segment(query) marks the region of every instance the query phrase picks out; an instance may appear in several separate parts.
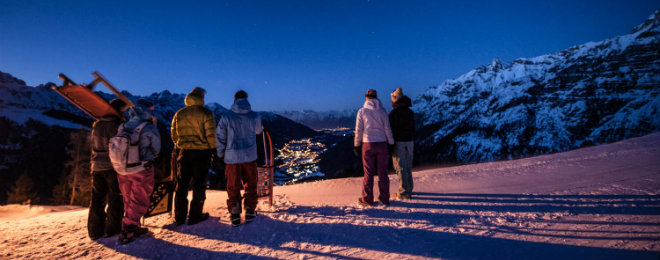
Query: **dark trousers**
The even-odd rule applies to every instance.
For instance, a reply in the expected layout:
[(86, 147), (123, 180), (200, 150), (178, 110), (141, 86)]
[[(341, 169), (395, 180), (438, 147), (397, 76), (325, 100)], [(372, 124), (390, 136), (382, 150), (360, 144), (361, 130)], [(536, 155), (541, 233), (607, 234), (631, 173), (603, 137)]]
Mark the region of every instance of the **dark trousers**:
[(389, 188), (388, 165), (388, 161), (389, 157), (386, 142), (366, 142), (362, 144), (362, 158), (364, 174), (362, 198), (364, 202), (373, 203), (374, 199), (373, 192), (374, 176), (378, 175), (379, 200), (383, 202), (389, 203)]
[(244, 195), (244, 208), (247, 210), (255, 210), (258, 202), (257, 192), (258, 178), (258, 171), (256, 161), (251, 162), (236, 164), (227, 164), (225, 168), (226, 188), (228, 195), (227, 205), (230, 214), (240, 214), (242, 211), (241, 202), (242, 198), (240, 193), (241, 185), (242, 184), (245, 190)]
[[(105, 235), (112, 235), (121, 231), (121, 223), (124, 212), (123, 199), (118, 184), (117, 173), (112, 169), (107, 171), (92, 172), (92, 195), (88, 217), (88, 233), (90, 237), (99, 237)], [(106, 212), (106, 203), (108, 207)]]
[[(199, 219), (201, 216), (206, 196), (205, 192), (208, 173), (210, 166), (211, 154), (213, 150), (180, 150), (177, 160), (178, 169), (177, 180), (177, 186), (175, 200), (175, 221), (184, 223), (187, 215), (189, 219)], [(193, 196), (188, 213), (188, 190), (191, 179), (193, 183)]]

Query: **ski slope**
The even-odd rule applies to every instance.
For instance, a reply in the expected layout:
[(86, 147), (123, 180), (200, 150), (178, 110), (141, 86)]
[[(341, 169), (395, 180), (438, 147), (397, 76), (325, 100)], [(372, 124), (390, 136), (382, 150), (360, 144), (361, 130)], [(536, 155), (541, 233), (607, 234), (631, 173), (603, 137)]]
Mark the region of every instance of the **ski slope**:
[[(416, 194), (411, 201), (393, 201), (391, 206), (362, 207), (357, 204), (362, 182), (361, 178), (338, 179), (275, 187), (275, 206), (271, 209), (261, 203), (261, 215), (252, 223), (236, 227), (229, 226), (225, 191), (208, 191), (205, 210), (211, 213), (211, 219), (193, 226), (173, 226), (167, 214), (149, 218), (145, 222), (152, 232), (127, 245), (119, 245), (116, 236), (92, 241), (86, 235), (87, 210), (83, 208), (9, 205), (0, 207), (0, 259), (366, 259), (660, 259), (660, 132), (611, 144), (524, 159), (422, 170), (413, 172)], [(398, 185), (396, 175), (390, 175), (392, 194)]]

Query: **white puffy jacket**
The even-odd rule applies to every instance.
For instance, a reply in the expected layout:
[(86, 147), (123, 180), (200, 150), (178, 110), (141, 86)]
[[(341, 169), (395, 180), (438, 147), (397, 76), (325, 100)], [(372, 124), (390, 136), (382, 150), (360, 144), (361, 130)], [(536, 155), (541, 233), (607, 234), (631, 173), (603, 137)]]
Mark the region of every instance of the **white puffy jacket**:
[(367, 100), (362, 108), (358, 112), (356, 120), (354, 145), (355, 147), (359, 146), (364, 142), (386, 142), (389, 144), (395, 144), (390, 126), (388, 115), (382, 106), (380, 100), (376, 98), (372, 98)]

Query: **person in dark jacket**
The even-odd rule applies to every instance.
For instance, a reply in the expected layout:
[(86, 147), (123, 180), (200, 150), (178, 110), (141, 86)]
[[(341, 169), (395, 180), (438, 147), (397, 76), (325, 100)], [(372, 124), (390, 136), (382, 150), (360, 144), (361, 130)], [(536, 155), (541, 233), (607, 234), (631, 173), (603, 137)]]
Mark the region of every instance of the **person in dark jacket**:
[(389, 119), (395, 142), (394, 149), (392, 153), (392, 159), (395, 170), (399, 179), (399, 192), (394, 196), (403, 199), (410, 199), (412, 195), (413, 187), (412, 171), (413, 151), (413, 139), (415, 130), (414, 113), (410, 108), (412, 104), (410, 98), (403, 94), (400, 87), (391, 94), (393, 110), (389, 113)]
[[(117, 172), (114, 170), (109, 157), (108, 146), (110, 138), (114, 137), (117, 133), (119, 125), (124, 121), (115, 114), (109, 114), (103, 116), (93, 123), (91, 135), (92, 139), (91, 165), (92, 179), (91, 177), (92, 191), (92, 196), (89, 210), (87, 227), (89, 236), (93, 241), (103, 236), (108, 237), (118, 234), (121, 230), (121, 223), (124, 212), (123, 199), (118, 184)], [(123, 114), (126, 108), (126, 103), (119, 99), (113, 99), (110, 104), (119, 114)]]
[[(211, 165), (211, 160), (216, 148), (215, 127), (216, 123), (213, 112), (204, 106), (204, 97), (206, 92), (203, 88), (195, 87), (185, 98), (185, 107), (177, 111), (173, 118), (171, 129), (171, 135), (175, 148), (178, 152), (177, 161), (177, 184), (175, 200), (175, 225), (183, 225), (188, 217), (188, 225), (194, 225), (209, 218), (209, 213), (202, 213), (206, 197), (206, 184), (208, 172)], [(193, 182), (193, 194), (188, 213), (188, 189), (191, 178)]]

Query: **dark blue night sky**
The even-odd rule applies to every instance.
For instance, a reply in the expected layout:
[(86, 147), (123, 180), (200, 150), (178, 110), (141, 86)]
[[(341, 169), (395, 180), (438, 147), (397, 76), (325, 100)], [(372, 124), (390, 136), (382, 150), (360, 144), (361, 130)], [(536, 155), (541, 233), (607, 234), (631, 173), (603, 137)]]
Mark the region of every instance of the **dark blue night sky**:
[(559, 51), (572, 46), (628, 33), (660, 7), (660, 1), (628, 0), (510, 1), (300, 1), (2, 1), (0, 11), (0, 71), (8, 72), (34, 86), (48, 82), (60, 83), (57, 76), (61, 71), (78, 82), (91, 82), (91, 72), (98, 70), (119, 88), (141, 96), (165, 90), (185, 94), (196, 85), (208, 90), (207, 101), (230, 106), (235, 90), (247, 90), (255, 110), (328, 109), (350, 109), (362, 106), (367, 88), (377, 89), (382, 98), (397, 87), (413, 98), (428, 87), (459, 76), (496, 58), (509, 62), (519, 57), (533, 57)]

